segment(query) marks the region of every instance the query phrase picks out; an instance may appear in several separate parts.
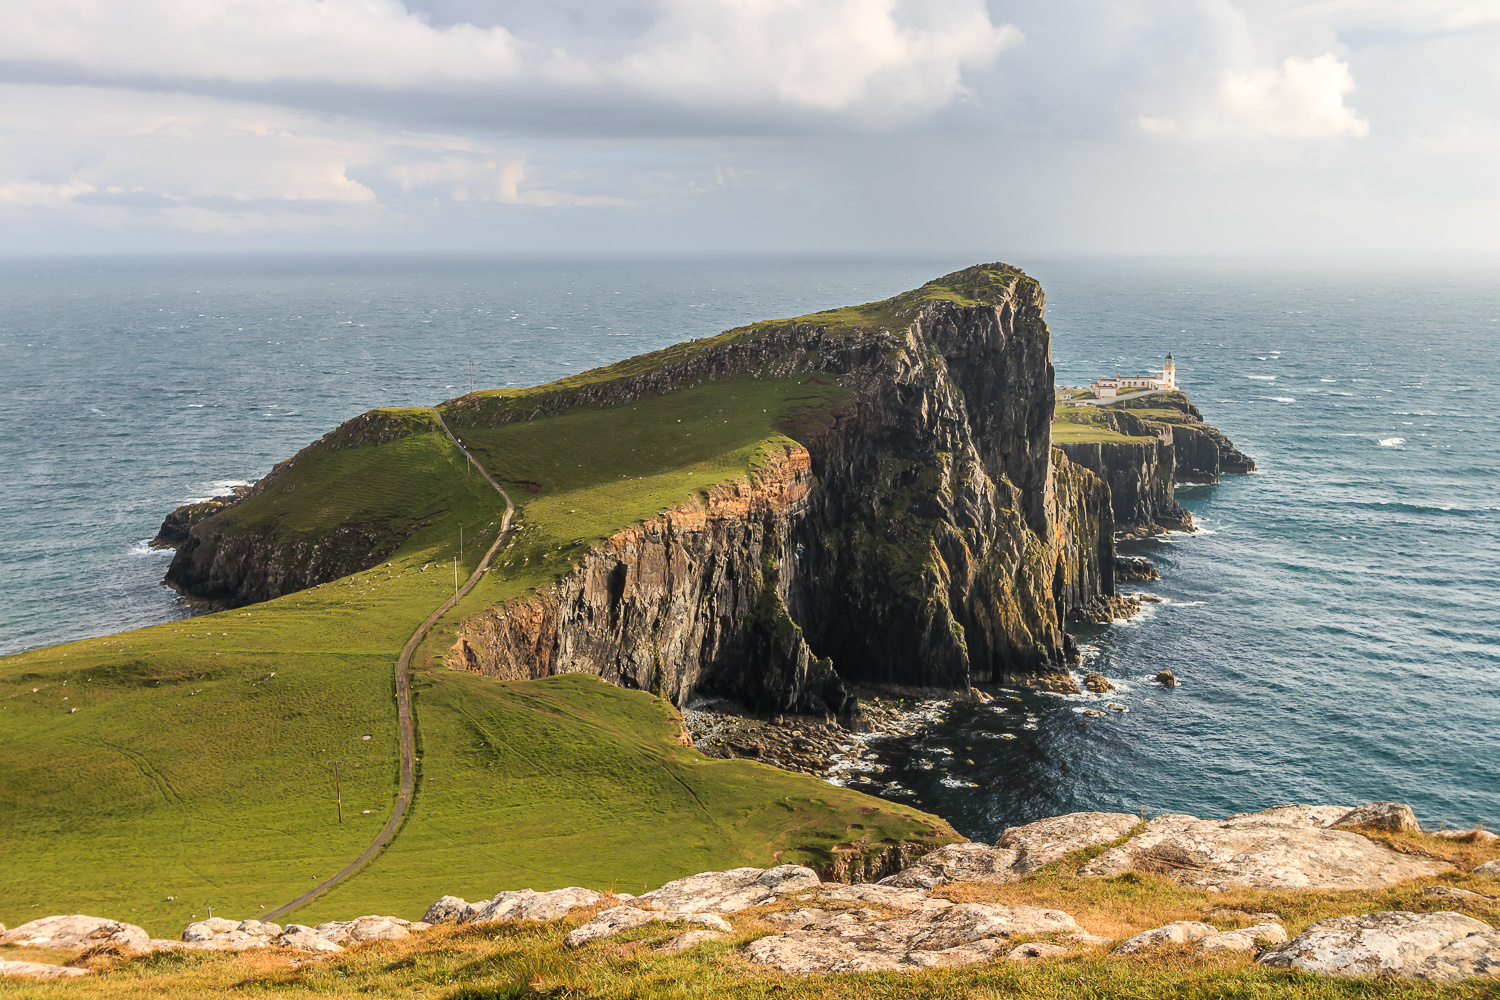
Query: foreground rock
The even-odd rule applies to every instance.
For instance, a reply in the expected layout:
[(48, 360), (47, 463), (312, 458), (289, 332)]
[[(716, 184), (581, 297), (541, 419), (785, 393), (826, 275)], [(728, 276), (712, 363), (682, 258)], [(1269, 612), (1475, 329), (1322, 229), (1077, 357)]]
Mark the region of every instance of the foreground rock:
[(1020, 851), (997, 848), (975, 843), (949, 844), (923, 856), (912, 866), (882, 880), (880, 884), (903, 888), (930, 889), (951, 882), (985, 882), (1000, 883), (1017, 881), (1022, 874), (1012, 869), (1020, 857)]
[(1129, 814), (1098, 812), (1081, 812), (1052, 817), (1022, 826), (1006, 829), (997, 843), (999, 847), (1015, 849), (1021, 854), (1014, 867), (1019, 874), (1028, 874), (1075, 851), (1116, 840), (1130, 832), (1141, 822), (1140, 818)]
[(75, 914), (44, 917), (28, 922), (0, 935), (0, 943), (31, 947), (80, 950), (103, 945), (116, 945), (143, 951), (149, 948), (150, 936), (142, 927), (105, 918)]
[(781, 898), (819, 888), (823, 885), (816, 873), (804, 866), (784, 865), (768, 869), (748, 867), (719, 872), (707, 872), (666, 883), (658, 889), (633, 898), (628, 904), (605, 910), (568, 934), (566, 944), (572, 948), (652, 922), (686, 922), (703, 924), (713, 931), (728, 932), (732, 929), (721, 915), (775, 902)]
[(0, 960), (0, 977), (8, 977), (45, 980), (80, 977), (89, 974), (89, 970), (49, 964), (18, 961)]
[(1114, 877), (1135, 871), (1163, 874), (1177, 882), (1221, 891), (1230, 887), (1331, 890), (1374, 889), (1451, 870), (1446, 863), (1396, 852), (1357, 833), (1326, 828), (1350, 813), (1337, 807), (1281, 806), (1258, 813), (1236, 815), (1224, 820), (1204, 820), (1184, 815), (1165, 815), (1151, 820), (1144, 832), (1087, 864), (1079, 872), (1086, 877)]
[(1420, 833), (1420, 827), (1411, 808), (1405, 804), (1390, 802), (1372, 802), (1354, 809), (1330, 825), (1346, 827), (1363, 827), (1393, 832), (1412, 833)]
[(471, 904), (459, 897), (444, 896), (432, 905), (422, 919), (427, 925), (448, 922), (484, 924), (510, 920), (547, 921), (560, 919), (574, 908), (593, 905), (606, 898), (604, 894), (578, 886), (545, 892), (526, 889), (500, 892), (489, 900)]
[(1130, 955), (1148, 949), (1168, 944), (1183, 944), (1198, 941), (1218, 933), (1216, 928), (1208, 924), (1194, 921), (1178, 921), (1135, 935), (1114, 949), (1114, 955)]
[(1473, 873), (1476, 874), (1494, 877), (1500, 877), (1500, 860), (1495, 860), (1477, 866), (1473, 869)]
[(1362, 977), (1381, 975), (1403, 975), (1442, 980), (1500, 973), (1500, 937), (1488, 924), (1454, 912), (1419, 914), (1400, 910), (1331, 918), (1319, 921), (1285, 944), (1270, 949), (1257, 960), (1270, 967), (1293, 968), (1322, 975)]
[[(814, 908), (776, 915), (778, 925), (799, 924), (796, 928), (756, 940), (745, 951), (750, 960), (791, 973), (891, 971), (974, 964), (1017, 952), (1010, 938), (1082, 932), (1069, 914), (1040, 907), (963, 903), (925, 909), (885, 918), (868, 909), (832, 911)], [(1027, 945), (1037, 953), (1014, 953), (1016, 961), (1061, 952), (1061, 947), (1032, 945)]]
[(425, 922), (414, 922), (395, 917), (370, 915), (347, 921), (333, 921), (318, 925), (312, 930), (317, 936), (336, 945), (347, 946), (371, 941), (396, 940), (408, 937), (412, 932), (428, 929), (431, 925)]

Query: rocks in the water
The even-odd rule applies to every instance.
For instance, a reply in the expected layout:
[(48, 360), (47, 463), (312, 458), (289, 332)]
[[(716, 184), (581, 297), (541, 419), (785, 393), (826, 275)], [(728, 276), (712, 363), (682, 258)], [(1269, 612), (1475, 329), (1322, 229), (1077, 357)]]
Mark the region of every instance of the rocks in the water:
[(963, 903), (882, 918), (870, 911), (833, 913), (827, 921), (761, 938), (745, 949), (751, 960), (788, 972), (801, 973), (884, 971), (963, 965), (989, 960), (1013, 950), (1009, 939), (1018, 936), (1036, 936), (1081, 931), (1070, 915), (1059, 911), (1037, 907), (971, 903)]
[(1060, 694), (1080, 694), (1080, 689), (1075, 679), (1069, 674), (1065, 672), (1051, 673), (1028, 676), (1020, 682), (1026, 687), (1036, 690)]
[(1100, 812), (1080, 812), (1047, 818), (1023, 826), (1007, 828), (997, 843), (998, 847), (1015, 850), (1020, 854), (1013, 868), (1018, 875), (1026, 875), (1075, 851), (1116, 840), (1128, 833), (1140, 823), (1140, 818), (1129, 814)]
[(1391, 802), (1373, 802), (1357, 807), (1330, 825), (1348, 827), (1364, 827), (1393, 832), (1412, 833), (1420, 833), (1420, 827), (1411, 808), (1406, 804)]
[(1160, 579), (1160, 573), (1149, 560), (1141, 557), (1132, 557), (1116, 555), (1114, 561), (1114, 574), (1116, 582), (1131, 581), (1142, 582)]
[(106, 918), (74, 914), (49, 916), (30, 921), (0, 935), (0, 944), (59, 949), (84, 949), (104, 945), (118, 945), (140, 951), (149, 950), (150, 936), (142, 927)]
[(1178, 682), (1172, 671), (1164, 669), (1154, 676), (1154, 680), (1166, 687), (1170, 688), (1174, 688)]
[(0, 977), (10, 977), (43, 980), (80, 977), (90, 974), (88, 969), (20, 961), (0, 960)]
[(1218, 933), (1217, 929), (1207, 924), (1194, 921), (1177, 921), (1140, 933), (1130, 938), (1114, 949), (1113, 954), (1123, 956), (1166, 944), (1183, 944), (1197, 941)]
[(602, 893), (579, 887), (571, 887), (542, 893), (529, 889), (500, 892), (488, 901), (469, 903), (458, 897), (445, 895), (429, 907), (422, 921), (429, 924), (448, 922), (483, 924), (511, 920), (546, 921), (560, 919), (576, 907), (593, 905), (606, 897)]
[(1021, 873), (1010, 870), (1019, 857), (1019, 852), (971, 842), (946, 845), (921, 857), (911, 866), (881, 881), (881, 885), (910, 888), (929, 889), (949, 882), (1009, 882), (1018, 880)]
[(1500, 860), (1493, 860), (1477, 866), (1472, 870), (1474, 874), (1496, 877), (1500, 877)]
[(414, 922), (391, 916), (366, 915), (347, 921), (332, 921), (317, 925), (314, 931), (319, 937), (338, 945), (345, 946), (379, 940), (397, 940), (407, 937), (411, 932), (429, 929), (431, 925), (425, 922)]
[(1084, 686), (1087, 690), (1093, 693), (1105, 693), (1115, 689), (1109, 680), (1102, 675), (1092, 672), (1087, 674), (1085, 679)]
[[(1315, 974), (1349, 977), (1367, 977), (1379, 975), (1418, 975), (1428, 978), (1454, 978), (1475, 973), (1457, 973), (1453, 970), (1479, 966), (1493, 959), (1495, 969), (1500, 967), (1500, 942), (1493, 941), (1494, 931), (1488, 924), (1460, 914), (1446, 911), (1426, 914), (1394, 911), (1335, 917), (1318, 921), (1287, 943), (1269, 949), (1258, 958), (1259, 964), (1281, 968), (1294, 968)], [(1459, 948), (1468, 938), (1482, 935), (1480, 940)]]
[(1144, 832), (1086, 864), (1079, 873), (1091, 877), (1114, 877), (1130, 872), (1151, 872), (1165, 875), (1180, 883), (1221, 890), (1233, 886), (1284, 889), (1372, 889), (1451, 870), (1446, 863), (1396, 852), (1361, 835), (1314, 825), (1327, 811), (1301, 807), (1279, 807), (1259, 813), (1237, 815), (1224, 820), (1205, 820), (1183, 815), (1164, 815), (1151, 820)]
[(731, 933), (732, 927), (722, 917), (711, 913), (670, 909), (648, 910), (629, 905), (623, 905), (603, 911), (590, 920), (571, 931), (565, 938), (565, 945), (570, 948), (577, 948), (591, 941), (654, 922), (698, 923), (723, 933)]

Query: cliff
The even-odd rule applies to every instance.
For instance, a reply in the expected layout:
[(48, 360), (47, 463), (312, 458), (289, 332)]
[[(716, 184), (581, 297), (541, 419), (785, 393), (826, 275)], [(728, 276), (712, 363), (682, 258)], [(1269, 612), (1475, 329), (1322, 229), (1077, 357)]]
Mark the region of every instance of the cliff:
[(1058, 445), (1073, 462), (1089, 469), (1110, 486), (1112, 511), (1117, 524), (1125, 528), (1164, 528), (1192, 530), (1192, 518), (1175, 500), (1175, 483), (1216, 483), (1220, 475), (1254, 472), (1255, 462), (1238, 450), (1222, 432), (1206, 423), (1184, 393), (1177, 391), (1150, 395), (1101, 406), (1063, 402), (1058, 405), (1054, 432)]
[[(443, 417), (499, 477), (518, 484), (520, 539), (529, 554), (494, 570), (536, 573), (539, 560), (562, 561), (562, 569), (518, 597), (462, 622), (449, 664), (506, 679), (585, 671), (686, 704), (697, 693), (723, 694), (762, 709), (835, 716), (852, 711), (849, 682), (965, 689), (977, 683), (1056, 675), (1074, 653), (1062, 629), (1067, 611), (1113, 593), (1111, 491), (1099, 478), (1052, 447), (1053, 377), (1042, 290), (1011, 266), (995, 264), (966, 269), (884, 302), (745, 327), (531, 389), (476, 392), (442, 405)], [(613, 414), (623, 423), (648, 404), (707, 392), (723, 406), (746, 379), (758, 386), (787, 386), (762, 410), (775, 428), (748, 474), (726, 477), (637, 522), (622, 515), (610, 532), (583, 545), (530, 512), (527, 494), (552, 495), (517, 467), (523, 434), (584, 414)], [(367, 415), (276, 470), (236, 507), (194, 523), (167, 576), (192, 597), (238, 602), (285, 592), (378, 562), (422, 524), (419, 511), (373, 515), (362, 507), (318, 530), (287, 531), (284, 519), (305, 514), (320, 463), (362, 461), (374, 468), (419, 427)], [(668, 451), (693, 443), (680, 418), (648, 428)], [(612, 448), (611, 480), (643, 479)], [(560, 437), (570, 455), (589, 444)]]
[(580, 403), (605, 406), (745, 374), (812, 377), (835, 382), (851, 392), (847, 404), (794, 432), (800, 445), (746, 479), (613, 535), (552, 587), (465, 622), (450, 662), (496, 677), (529, 677), (579, 670), (660, 692), (680, 705), (699, 692), (725, 695), (769, 709), (836, 715), (852, 705), (843, 682), (906, 684), (950, 689), (1058, 672), (1070, 654), (1061, 628), (1067, 609), (1113, 592), (1112, 520), (1103, 483), (1051, 449), (1052, 371), (1041, 289), (1015, 269), (994, 265), (963, 271), (883, 304), (744, 328), (647, 367), (627, 363), (542, 396), (463, 397), (444, 408), (456, 426), (478, 428), (531, 419)]

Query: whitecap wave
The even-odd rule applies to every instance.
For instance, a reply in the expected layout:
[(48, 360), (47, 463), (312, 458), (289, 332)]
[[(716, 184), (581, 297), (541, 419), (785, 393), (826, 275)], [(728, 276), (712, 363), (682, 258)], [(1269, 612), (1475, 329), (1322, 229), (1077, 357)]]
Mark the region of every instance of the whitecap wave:
[(1356, 395), (1355, 393), (1336, 391), (1330, 391), (1329, 394), (1339, 396), (1352, 397)]
[(1253, 374), (1245, 375), (1246, 378), (1254, 380), (1275, 381), (1277, 377), (1273, 375)]
[(1406, 443), (1406, 439), (1402, 437), (1392, 437), (1388, 438), (1379, 439), (1379, 445), (1383, 447), (1398, 447)]
[(129, 551), (132, 556), (159, 557), (165, 556), (169, 558), (172, 554), (172, 549), (156, 549), (151, 547), (151, 539), (141, 539), (132, 544)]
[(1326, 378), (1322, 378), (1318, 381), (1325, 383), (1335, 383), (1339, 380), (1335, 379)]
[(1285, 403), (1295, 403), (1296, 399), (1292, 397), (1278, 396), (1276, 397), (1269, 397), (1274, 401)]

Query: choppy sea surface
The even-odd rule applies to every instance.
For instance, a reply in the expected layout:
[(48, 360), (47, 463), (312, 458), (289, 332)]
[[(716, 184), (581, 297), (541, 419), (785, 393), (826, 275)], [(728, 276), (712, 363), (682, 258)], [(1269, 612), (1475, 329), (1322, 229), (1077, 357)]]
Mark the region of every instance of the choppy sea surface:
[[(969, 837), (993, 840), (1005, 826), (1061, 811), (1095, 809), (1223, 815), (1289, 801), (1353, 804), (1382, 797), (1410, 802), (1425, 823), (1500, 825), (1500, 457), (1500, 270), (1017, 260), (1046, 287), (1059, 384), (1083, 384), (1095, 375), (1146, 370), (1171, 350), (1183, 385), (1203, 412), (1260, 465), (1256, 474), (1178, 490), (1202, 530), (1129, 546), (1162, 569), (1160, 583), (1123, 585), (1163, 599), (1130, 623), (1076, 629), (1094, 669), (1118, 686), (1101, 697), (1004, 693), (988, 706), (946, 706), (915, 736), (875, 741), (874, 786), (943, 815)], [(167, 510), (258, 476), (344, 419), (375, 406), (432, 404), (476, 385), (533, 384), (748, 321), (885, 297), (969, 262), (812, 260), (598, 261), (281, 256), (0, 261), (0, 653), (118, 631), (186, 614), (159, 582), (168, 555), (146, 547)], [(1094, 719), (1079, 712), (1112, 702), (1131, 709)], [(1162, 668), (1180, 678), (1172, 691), (1149, 681)]]

